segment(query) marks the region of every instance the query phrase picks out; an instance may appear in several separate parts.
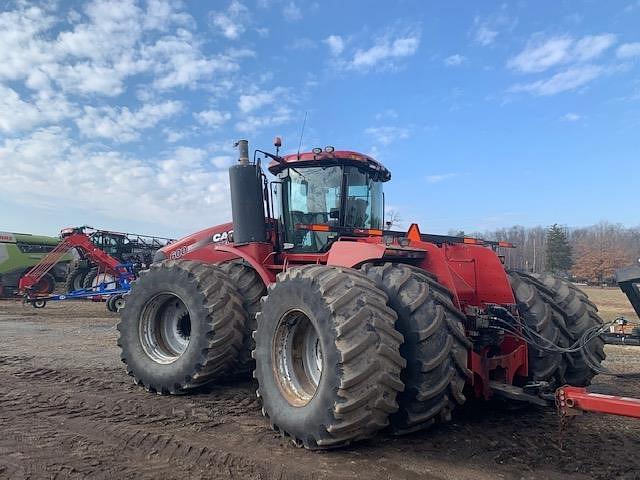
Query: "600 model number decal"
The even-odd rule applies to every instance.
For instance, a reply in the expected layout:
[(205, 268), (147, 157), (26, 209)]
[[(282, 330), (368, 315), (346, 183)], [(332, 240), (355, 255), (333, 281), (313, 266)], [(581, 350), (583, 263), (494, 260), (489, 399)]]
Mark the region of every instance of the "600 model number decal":
[(171, 252), (169, 258), (173, 260), (177, 259), (210, 243), (227, 243), (231, 241), (233, 230), (223, 232), (214, 234), (212, 237), (199, 241), (187, 246), (182, 246)]
[(177, 249), (170, 254), (170, 259), (174, 260), (179, 258), (184, 255), (186, 255), (189, 251), (190, 250), (189, 246), (184, 246)]

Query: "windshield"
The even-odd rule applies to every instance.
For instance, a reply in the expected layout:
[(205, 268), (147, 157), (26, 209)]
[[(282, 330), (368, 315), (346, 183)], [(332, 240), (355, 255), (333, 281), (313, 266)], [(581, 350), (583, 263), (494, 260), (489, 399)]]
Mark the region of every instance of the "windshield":
[(383, 222), (383, 200), (381, 183), (372, 180), (366, 171), (353, 166), (329, 166), (319, 167), (289, 168), (281, 174), (283, 191), (283, 204), (284, 242), (292, 244), (295, 251), (314, 252), (323, 251), (338, 235), (337, 231), (323, 232), (296, 229), (296, 224), (322, 224), (335, 227), (370, 228), (381, 229)]
[(344, 226), (356, 228), (377, 229), (381, 229), (383, 221), (383, 209), (382, 184), (372, 180), (369, 174), (355, 167), (345, 167), (345, 173), (347, 180), (347, 193)]

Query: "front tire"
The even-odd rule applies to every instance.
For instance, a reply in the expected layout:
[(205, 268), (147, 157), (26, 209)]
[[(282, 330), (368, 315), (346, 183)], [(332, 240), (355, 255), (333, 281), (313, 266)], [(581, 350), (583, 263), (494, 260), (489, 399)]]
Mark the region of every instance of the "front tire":
[(242, 346), (242, 331), (245, 321), (245, 315), (239, 295), (224, 272), (217, 267), (192, 261), (165, 261), (154, 265), (133, 283), (121, 313), (121, 320), (117, 327), (120, 333), (118, 344), (122, 350), (121, 359), (136, 382), (148, 390), (162, 394), (179, 394), (208, 383), (228, 373), (235, 365), (239, 351)]
[(278, 281), (269, 287), (267, 296), (263, 298), (254, 337), (256, 344), (254, 355), (256, 362), (254, 376), (258, 382), (258, 396), (262, 398), (263, 414), (269, 417), (273, 428), (291, 437), (295, 444), (311, 449), (332, 448), (346, 445), (353, 441), (370, 437), (389, 424), (388, 416), (398, 410), (396, 396), (404, 387), (399, 374), (405, 363), (398, 351), (403, 336), (393, 328), (397, 316), (387, 305), (387, 296), (362, 274), (352, 269), (319, 265), (310, 265), (292, 268), (278, 275)]

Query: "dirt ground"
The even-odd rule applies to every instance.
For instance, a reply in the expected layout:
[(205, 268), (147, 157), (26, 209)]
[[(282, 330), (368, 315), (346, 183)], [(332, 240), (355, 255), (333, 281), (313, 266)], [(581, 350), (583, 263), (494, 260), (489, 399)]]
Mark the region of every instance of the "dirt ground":
[(600, 316), (606, 321), (610, 321), (622, 316), (633, 322), (638, 322), (638, 317), (635, 313), (626, 295), (618, 287), (607, 287), (601, 288), (599, 287), (579, 286), (589, 297), (592, 301), (598, 305)]
[[(178, 397), (152, 396), (134, 385), (118, 359), (116, 317), (98, 303), (57, 303), (38, 311), (14, 301), (0, 301), (0, 478), (161, 478), (316, 479), (467, 479), (610, 478), (640, 479), (640, 420), (590, 414), (575, 418), (563, 434), (564, 449), (560, 448), (559, 420), (553, 409), (533, 408), (510, 410), (496, 404), (466, 404), (447, 425), (398, 439), (380, 433), (376, 438), (344, 450), (317, 453), (296, 448), (273, 432), (263, 419), (252, 382), (216, 386), (200, 394)], [(640, 371), (640, 347), (607, 346), (607, 367)], [(640, 396), (640, 380), (623, 380), (602, 376), (594, 382), (593, 390)]]

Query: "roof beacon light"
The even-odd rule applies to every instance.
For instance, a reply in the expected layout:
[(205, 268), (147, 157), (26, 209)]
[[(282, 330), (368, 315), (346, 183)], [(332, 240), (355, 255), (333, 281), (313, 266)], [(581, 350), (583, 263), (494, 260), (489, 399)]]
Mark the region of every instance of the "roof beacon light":
[(318, 147), (315, 148), (313, 148), (312, 151), (314, 154), (320, 154), (322, 153), (322, 149)]
[(280, 136), (275, 136), (274, 141), (274, 146), (276, 149), (276, 156), (279, 156), (279, 152), (280, 148), (282, 145), (282, 140)]
[(332, 146), (326, 146), (325, 148), (325, 152), (328, 153), (333, 153), (335, 150), (336, 149)]

